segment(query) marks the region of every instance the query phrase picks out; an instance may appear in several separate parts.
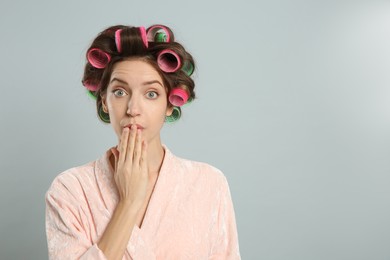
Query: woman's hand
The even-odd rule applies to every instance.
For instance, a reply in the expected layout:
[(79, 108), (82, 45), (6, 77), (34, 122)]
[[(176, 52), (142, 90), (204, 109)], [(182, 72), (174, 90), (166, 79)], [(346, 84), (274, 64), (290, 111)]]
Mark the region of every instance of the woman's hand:
[(120, 141), (117, 149), (112, 149), (115, 159), (115, 170), (114, 177), (119, 195), (119, 202), (103, 234), (98, 243), (98, 247), (102, 250), (107, 259), (122, 259), (131, 235), (133, 229), (136, 224), (137, 217), (146, 198), (148, 182), (147, 155), (147, 144), (142, 141), (142, 134), (141, 130), (137, 130), (136, 126), (132, 125), (131, 129), (127, 128), (123, 129)]
[(115, 163), (115, 173), (114, 177), (119, 195), (119, 201), (126, 204), (138, 207), (140, 208), (143, 204), (146, 197), (148, 181), (147, 154), (147, 145), (145, 141), (142, 141), (142, 131), (138, 129), (135, 125), (131, 125), (131, 129), (127, 128), (123, 129), (119, 145), (118, 146), (118, 150), (114, 151)]

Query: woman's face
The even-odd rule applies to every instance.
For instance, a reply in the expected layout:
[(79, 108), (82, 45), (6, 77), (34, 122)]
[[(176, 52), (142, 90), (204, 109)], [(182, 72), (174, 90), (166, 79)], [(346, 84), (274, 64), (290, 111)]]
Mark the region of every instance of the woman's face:
[(165, 117), (172, 114), (172, 108), (167, 107), (167, 95), (163, 81), (159, 74), (151, 65), (144, 61), (140, 60), (129, 60), (115, 63), (106, 92), (102, 98), (103, 104), (108, 111), (111, 123), (119, 139), (124, 128), (132, 125), (136, 125), (138, 129), (142, 130), (143, 139), (150, 145), (156, 142), (161, 143), (160, 138), (160, 131), (164, 123)]

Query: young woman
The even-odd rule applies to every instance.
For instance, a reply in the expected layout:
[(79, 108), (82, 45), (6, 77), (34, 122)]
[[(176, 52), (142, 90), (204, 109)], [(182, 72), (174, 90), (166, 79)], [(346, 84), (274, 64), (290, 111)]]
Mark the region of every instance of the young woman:
[(51, 259), (240, 259), (234, 211), (227, 182), (223, 174), (217, 169), (207, 164), (182, 159), (173, 155), (160, 139), (160, 131), (165, 121), (174, 121), (180, 118), (182, 105), (195, 99), (194, 83), (190, 76), (195, 68), (193, 58), (180, 44), (174, 41), (174, 35), (168, 27), (161, 25), (153, 25), (146, 30), (142, 27), (114, 26), (102, 31), (96, 38), (88, 50), (83, 82), (88, 91), (96, 100), (98, 115), (103, 122), (111, 124), (118, 138), (118, 145), (108, 150), (100, 159), (82, 166), (70, 169), (56, 177), (46, 195), (46, 227), (49, 255)]

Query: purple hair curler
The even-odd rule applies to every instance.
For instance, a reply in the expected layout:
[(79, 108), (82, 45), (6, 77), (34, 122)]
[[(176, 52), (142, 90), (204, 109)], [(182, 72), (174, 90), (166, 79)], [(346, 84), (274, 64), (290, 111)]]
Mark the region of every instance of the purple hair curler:
[(181, 66), (181, 60), (179, 56), (175, 51), (168, 49), (162, 51), (158, 54), (157, 61), (158, 65), (162, 71), (169, 73), (177, 71)]
[[(156, 25), (149, 28), (148, 27), (147, 34), (147, 40), (150, 42), (170, 42), (170, 35), (168, 29), (164, 26), (160, 25)], [(161, 37), (161, 33), (165, 35), (165, 37)]]
[(139, 27), (139, 28), (143, 42), (145, 47), (148, 48), (148, 43), (146, 31), (144, 27)]
[(111, 60), (111, 56), (105, 52), (100, 49), (96, 48), (93, 48), (89, 50), (87, 54), (87, 58), (90, 64), (94, 67), (98, 69), (102, 69), (105, 68), (110, 61)]
[(122, 51), (121, 46), (121, 36), (120, 36), (122, 29), (119, 29), (115, 31), (115, 42), (117, 50), (120, 53)]
[(186, 87), (185, 86), (181, 86), (171, 90), (169, 97), (169, 102), (173, 105), (179, 107), (183, 105), (188, 101), (189, 95)]

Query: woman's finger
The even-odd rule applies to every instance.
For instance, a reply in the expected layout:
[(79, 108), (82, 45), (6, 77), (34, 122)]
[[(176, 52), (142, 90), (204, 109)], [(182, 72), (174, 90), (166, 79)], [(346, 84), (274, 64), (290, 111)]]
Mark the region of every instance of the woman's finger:
[(134, 154), (134, 162), (138, 167), (140, 166), (140, 162), (142, 146), (142, 131), (138, 129), (137, 132), (135, 147)]
[(137, 133), (137, 128), (135, 125), (131, 125), (130, 134), (129, 138), (127, 142), (126, 160), (128, 163), (132, 164), (134, 151), (135, 146), (135, 142)]
[(119, 147), (118, 146), (119, 150), (118, 164), (123, 164), (125, 160), (127, 152), (128, 138), (129, 134), (129, 130), (128, 128), (124, 128), (122, 131), (121, 140), (120, 138)]
[(142, 144), (142, 151), (140, 160), (140, 164), (142, 173), (144, 173), (148, 174), (149, 170), (148, 172), (147, 159), (147, 147), (148, 149), (146, 141), (143, 141)]
[(116, 149), (118, 148), (111, 148), (111, 151), (114, 157), (114, 171), (116, 174), (118, 166), (119, 154), (120, 154), (118, 150)]

